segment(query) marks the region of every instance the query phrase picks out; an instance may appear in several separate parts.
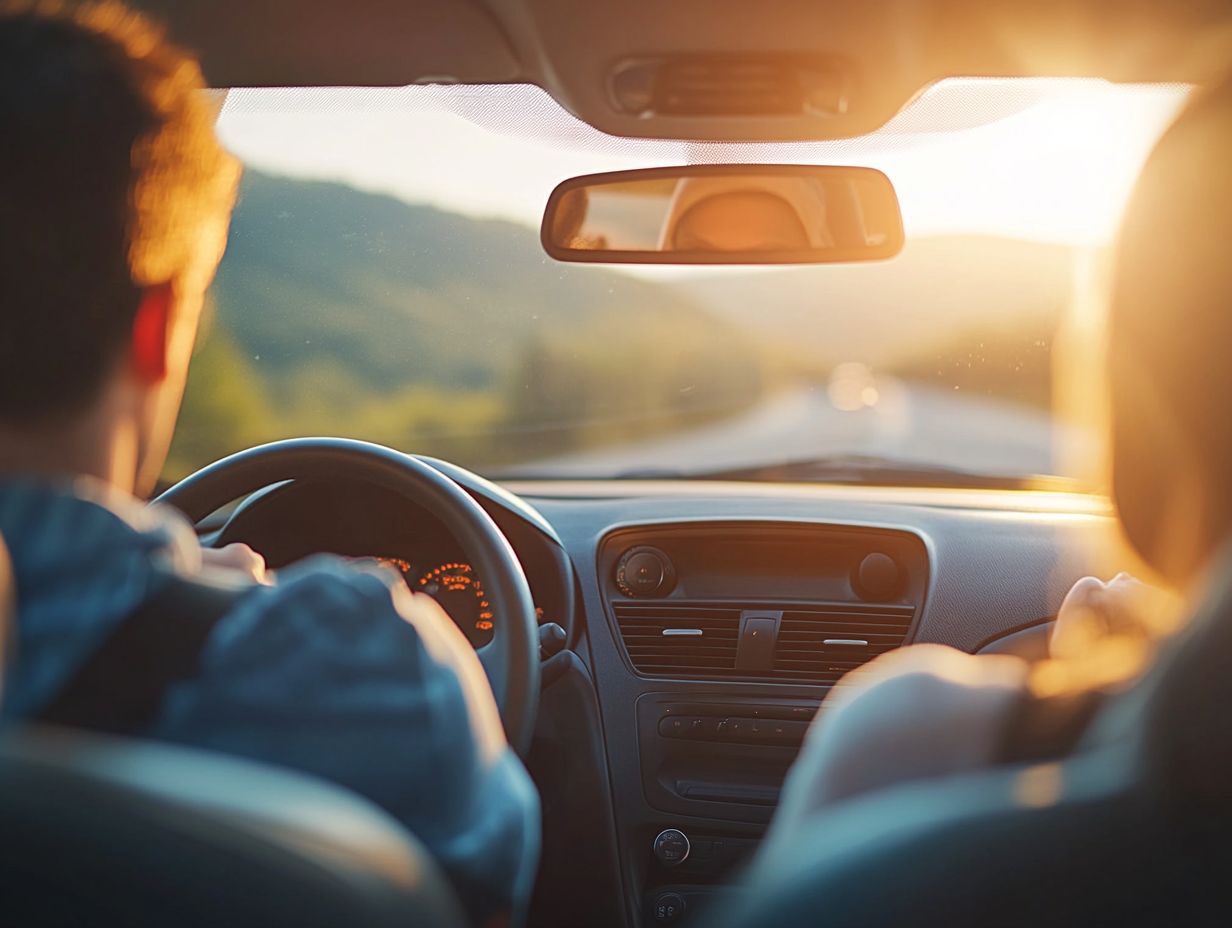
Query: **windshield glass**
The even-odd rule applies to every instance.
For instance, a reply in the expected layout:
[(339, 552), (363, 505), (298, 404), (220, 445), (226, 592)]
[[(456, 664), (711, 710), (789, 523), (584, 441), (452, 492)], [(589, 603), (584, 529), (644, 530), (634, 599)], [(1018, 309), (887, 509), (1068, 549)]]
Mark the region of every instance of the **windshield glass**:
[[(230, 92), (219, 121), (219, 136), (247, 165), (228, 250), (216, 279), (166, 476), (175, 479), (221, 456), (262, 441), (301, 435), (343, 435), (452, 460), (488, 475), (537, 477), (714, 476), (754, 479), (855, 479), (957, 483), (1069, 473), (1061, 447), (1082, 439), (1054, 413), (1054, 336), (1088, 269), (1106, 249), (1141, 162), (1185, 95), (1184, 88), (1049, 80), (949, 80), (932, 87), (878, 133), (855, 140), (805, 144), (718, 144), (615, 139), (582, 125), (534, 87), (417, 87), (382, 90), (250, 90)], [(880, 168), (892, 179), (901, 201), (908, 244), (897, 258), (860, 266), (647, 268), (559, 264), (543, 254), (536, 230), (551, 188), (572, 175), (608, 170), (706, 162), (842, 163)]]

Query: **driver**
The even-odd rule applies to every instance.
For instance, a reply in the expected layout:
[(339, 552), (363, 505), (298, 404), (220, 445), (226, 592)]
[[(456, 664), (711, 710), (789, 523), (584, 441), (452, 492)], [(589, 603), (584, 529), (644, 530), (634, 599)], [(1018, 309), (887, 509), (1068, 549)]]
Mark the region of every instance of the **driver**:
[[(168, 687), (138, 734), (298, 768), (348, 786), (380, 804), (423, 841), (444, 868), (475, 923), (498, 924), (521, 919), (539, 852), (539, 806), (534, 786), (504, 737), (494, 700), (474, 650), (430, 597), (411, 593), (395, 573), (323, 557), (269, 576), (260, 557), (241, 545), (220, 552), (203, 549), (186, 521), (138, 502), (160, 471), (176, 418), (206, 289), (222, 254), (240, 169), (215, 141), (211, 109), (196, 62), (162, 39), (146, 20), (112, 3), (80, 7), (0, 3), (0, 534), (10, 550), (17, 595), (15, 650), (3, 674), (3, 722), (62, 720), (66, 689), (102, 730), (115, 730), (125, 691), (158, 660), (106, 666), (98, 658), (132, 632), (134, 616), (182, 578), (244, 584), (199, 647), (196, 671)], [(154, 615), (160, 636), (181, 613)], [(156, 658), (161, 637), (145, 643)]]

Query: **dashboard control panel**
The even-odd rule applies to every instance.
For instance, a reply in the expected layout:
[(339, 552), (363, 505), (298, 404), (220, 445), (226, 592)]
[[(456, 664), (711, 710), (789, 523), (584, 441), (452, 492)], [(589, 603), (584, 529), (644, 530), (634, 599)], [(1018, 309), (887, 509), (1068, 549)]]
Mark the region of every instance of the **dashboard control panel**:
[(799, 746), (802, 742), (816, 710), (808, 706), (786, 707), (736, 705), (726, 712), (722, 706), (666, 706), (657, 728), (661, 737), (706, 742)]
[(613, 531), (599, 546), (600, 567), (606, 610), (632, 670), (642, 676), (675, 679), (763, 680), (829, 686), (878, 655), (908, 642), (928, 588), (929, 562), (923, 539), (908, 531), (844, 525), (684, 523)]
[(787, 772), (801, 749), (828, 689), (875, 657), (910, 642), (929, 587), (930, 565), (926, 541), (913, 531), (870, 526), (796, 522), (727, 522), (715, 520), (645, 525), (615, 529), (600, 541), (597, 565), (605, 614), (633, 685), (640, 690), (635, 703), (637, 749), (642, 792), (649, 813), (633, 825), (630, 866), (639, 871), (645, 923), (684, 924), (713, 902), (736, 870), (753, 853), (777, 805)]

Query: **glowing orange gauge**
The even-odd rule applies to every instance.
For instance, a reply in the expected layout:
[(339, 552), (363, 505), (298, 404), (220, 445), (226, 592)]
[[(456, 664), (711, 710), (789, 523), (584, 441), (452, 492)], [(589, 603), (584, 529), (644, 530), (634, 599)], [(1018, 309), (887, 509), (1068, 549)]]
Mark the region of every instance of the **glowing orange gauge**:
[(411, 564), (404, 559), (393, 557), (375, 556), (370, 559), (384, 565), (396, 569), (405, 575), (409, 575), (413, 569)]
[(492, 641), (494, 627), (494, 614), (480, 581), (470, 564), (459, 562), (440, 564), (422, 575), (414, 586), (432, 597), (437, 601), (464, 633), (476, 649)]

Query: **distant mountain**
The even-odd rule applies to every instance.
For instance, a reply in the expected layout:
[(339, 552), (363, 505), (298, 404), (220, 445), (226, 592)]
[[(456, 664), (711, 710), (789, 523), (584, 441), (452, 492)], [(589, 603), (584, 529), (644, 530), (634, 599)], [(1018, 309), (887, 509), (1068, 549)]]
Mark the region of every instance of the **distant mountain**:
[(685, 295), (630, 276), (593, 268), (571, 268), (548, 259), (532, 230), (506, 221), (482, 221), (331, 183), (301, 181), (248, 172), (234, 218), (230, 246), (213, 289), (222, 323), (263, 369), (276, 375), (318, 359), (342, 367), (373, 387), (392, 388), (411, 382), (447, 384), (451, 388), (490, 388), (508, 374), (514, 358), (509, 345), (531, 337), (588, 328), (606, 320), (649, 333), (713, 327), (716, 321)]
[(1069, 247), (990, 237), (937, 237), (910, 240), (900, 255), (889, 261), (855, 265), (829, 265), (691, 278), (678, 285), (682, 293), (742, 326), (765, 343), (825, 369), (846, 361), (859, 361), (881, 368), (912, 364), (939, 351), (950, 351), (958, 342), (991, 340), (1030, 333), (1031, 339), (1050, 332), (1070, 298), (1073, 253)]
[(171, 468), (182, 470), (255, 441), (309, 432), (352, 435), (481, 463), (516, 459), (645, 434), (745, 408), (759, 397), (761, 374), (737, 327), (670, 287), (597, 267), (569, 267), (546, 257), (533, 230), (510, 222), (478, 220), (333, 183), (300, 181), (249, 171), (244, 180), (227, 251), (210, 296), (215, 317), (193, 367)]

